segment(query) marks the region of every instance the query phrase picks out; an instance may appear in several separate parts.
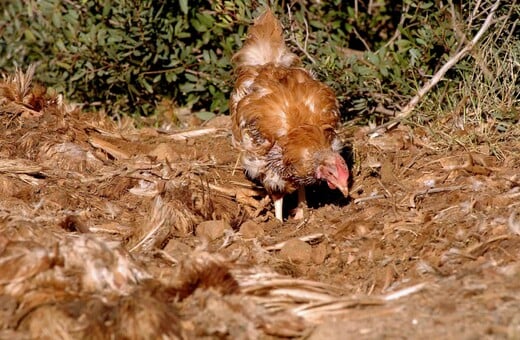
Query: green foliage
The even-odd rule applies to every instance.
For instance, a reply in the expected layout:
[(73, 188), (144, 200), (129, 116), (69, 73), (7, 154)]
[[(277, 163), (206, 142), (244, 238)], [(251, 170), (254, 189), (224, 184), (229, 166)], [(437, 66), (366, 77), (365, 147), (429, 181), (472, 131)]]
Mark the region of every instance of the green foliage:
[[(392, 111), (399, 111), (438, 70), (475, 35), (482, 25), (487, 15), (487, 11), (493, 2), (489, 1), (480, 3), (480, 8), (471, 2), (433, 1), (422, 1), (404, 0), (398, 3), (386, 0), (360, 1), (350, 2), (337, 0), (327, 2), (303, 1), (292, 7), (293, 25), (285, 24), (291, 28), (291, 41), (301, 50), (306, 49), (316, 62), (305, 61), (318, 73), (319, 77), (333, 87), (342, 103), (344, 117), (349, 118), (360, 117), (364, 120), (385, 120)], [(520, 44), (519, 18), (520, 4), (503, 4), (495, 16), (502, 18), (501, 25), (492, 26), (486, 36), (497, 44), (486, 43), (486, 50), (477, 48), (448, 72), (443, 80), (434, 90), (436, 103), (430, 103), (430, 108), (422, 107), (427, 111), (434, 106), (446, 107), (452, 93), (457, 98), (450, 98), (456, 101), (461, 88), (467, 92), (463, 96), (474, 95), (474, 91), (483, 91), (475, 88), (475, 81), (486, 67), (493, 69), (485, 71), (505, 76), (504, 67), (511, 76), (520, 72), (518, 48)], [(509, 110), (518, 111), (520, 96), (517, 77), (506, 77), (508, 86)], [(494, 52), (509, 55), (502, 63), (496, 64), (501, 57), (490, 59)], [(495, 84), (491, 85), (496, 89), (500, 86), (494, 77)]]
[[(237, 1), (95, 0), (70, 1), (50, 0), (0, 0), (3, 11), (0, 21), (0, 70), (12, 71), (17, 64), (25, 68), (29, 63), (38, 63), (37, 79), (65, 94), (73, 100), (105, 109), (112, 114), (153, 114), (163, 99), (171, 99), (179, 106), (191, 108), (206, 120), (213, 113), (227, 112), (227, 100), (233, 81), (230, 58), (241, 45), (249, 24), (263, 9), (266, 1), (241, 0)], [(317, 75), (336, 90), (346, 118), (357, 116), (373, 121), (404, 105), (429, 78), (477, 31), (486, 15), (476, 15), (474, 21), (466, 22), (461, 18), (471, 17), (472, 4), (454, 5), (450, 2), (404, 0), (398, 3), (387, 0), (357, 1), (318, 1), (304, 0), (288, 4), (284, 1), (270, 4), (284, 24), (288, 44)], [(445, 92), (458, 90), (458, 84), (471, 78), (475, 56), (469, 56), (447, 74), (448, 81), (439, 88)], [(502, 6), (501, 14), (518, 21), (518, 6)], [(505, 29), (496, 38), (498, 42), (505, 35), (516, 36)], [(508, 44), (518, 44), (518, 39), (509, 38)]]
[(88, 104), (100, 105), (112, 113), (126, 113), (151, 114), (162, 98), (172, 97), (178, 105), (220, 112), (227, 110), (227, 95), (230, 90), (230, 58), (244, 31), (245, 20), (252, 15), (242, 2), (221, 4), (210, 1), (181, 1), (149, 0), (144, 1), (116, 0), (109, 1), (89, 0), (64, 2), (59, 0), (25, 1), (21, 0), (9, 1), (3, 0), (3, 14), (0, 20), (0, 32), (6, 42), (0, 46), (0, 69), (11, 70), (17, 65), (25, 66), (31, 63), (38, 63), (37, 79), (67, 94), (69, 98)]

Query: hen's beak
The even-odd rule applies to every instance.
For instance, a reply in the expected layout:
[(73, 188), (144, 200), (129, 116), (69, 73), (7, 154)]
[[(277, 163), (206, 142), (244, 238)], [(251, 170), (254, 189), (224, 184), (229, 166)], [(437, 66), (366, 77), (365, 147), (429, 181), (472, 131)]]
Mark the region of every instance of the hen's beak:
[(317, 174), (317, 178), (326, 180), (329, 188), (334, 189), (339, 189), (346, 198), (349, 194), (348, 184), (349, 172), (345, 162), (343, 158), (340, 155), (336, 154), (330, 158), (325, 160), (323, 164), (318, 167)]
[(348, 197), (349, 193), (348, 184), (348, 173), (346, 179), (342, 180), (342, 179), (335, 176), (331, 176), (327, 179), (327, 183), (330, 189), (336, 189), (340, 190), (345, 197)]
[[(327, 180), (329, 187), (333, 188), (332, 189), (336, 188), (341, 191), (344, 196), (347, 197), (348, 197), (349, 193), (348, 185), (344, 185), (339, 183), (334, 183), (333, 181)], [(333, 185), (334, 187), (332, 187)]]

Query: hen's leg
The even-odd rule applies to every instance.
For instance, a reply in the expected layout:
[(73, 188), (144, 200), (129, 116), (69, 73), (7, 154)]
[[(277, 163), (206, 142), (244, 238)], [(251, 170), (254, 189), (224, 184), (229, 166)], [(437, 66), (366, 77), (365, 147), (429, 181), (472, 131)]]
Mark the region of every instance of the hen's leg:
[(275, 217), (279, 220), (283, 222), (283, 196), (273, 196), (275, 211)]
[(298, 189), (298, 202), (297, 207), (294, 211), (294, 219), (303, 219), (304, 217), (304, 208), (306, 204), (306, 196), (305, 187), (301, 185)]
[(306, 193), (305, 188), (304, 186), (300, 186), (298, 189), (298, 206), (306, 205)]

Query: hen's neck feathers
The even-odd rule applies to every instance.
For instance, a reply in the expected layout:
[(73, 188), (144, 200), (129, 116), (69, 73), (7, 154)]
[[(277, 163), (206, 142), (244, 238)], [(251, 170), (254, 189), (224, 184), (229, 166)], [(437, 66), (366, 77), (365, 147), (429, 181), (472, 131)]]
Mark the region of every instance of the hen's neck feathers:
[(249, 28), (247, 38), (242, 49), (233, 56), (236, 67), (262, 65), (270, 63), (282, 66), (292, 66), (299, 63), (299, 58), (294, 54), (288, 51), (283, 38), (283, 31), (280, 24), (269, 8), (267, 11), (255, 20), (254, 25)]

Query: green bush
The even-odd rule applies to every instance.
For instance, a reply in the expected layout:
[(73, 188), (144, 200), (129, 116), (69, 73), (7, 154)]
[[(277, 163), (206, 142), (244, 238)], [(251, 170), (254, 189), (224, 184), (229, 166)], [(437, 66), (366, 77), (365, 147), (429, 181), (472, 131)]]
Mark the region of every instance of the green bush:
[[(36, 79), (66, 94), (72, 100), (97, 108), (101, 107), (112, 114), (152, 115), (164, 99), (200, 113), (203, 119), (209, 117), (210, 113), (225, 113), (233, 79), (230, 58), (241, 45), (248, 26), (265, 5), (265, 1), (182, 0), (174, 1), (87, 0), (75, 1), (47, 0), (0, 0), (3, 11), (0, 21), (0, 70), (11, 71), (18, 65), (25, 68), (31, 63), (38, 63)], [(389, 112), (403, 106), (461, 45), (477, 31), (485, 18), (484, 13), (470, 22), (463, 21), (471, 14), (473, 4), (454, 5), (450, 2), (404, 0), (398, 4), (389, 0), (355, 1), (303, 1), (291, 2), (290, 12), (285, 1), (271, 5), (284, 24), (288, 44), (317, 75), (336, 90), (346, 118), (357, 116), (370, 120), (388, 116)], [(440, 92), (459, 91), (459, 82), (467, 81), (469, 73), (474, 72), (475, 55), (470, 55), (447, 74), (448, 81), (439, 85)], [(498, 42), (508, 39), (507, 44), (517, 51), (512, 58), (518, 58), (518, 37), (509, 30), (503, 29), (489, 35)], [(518, 19), (519, 5), (501, 6), (500, 15), (514, 28)], [(518, 89), (513, 95), (518, 100)]]
[[(344, 118), (359, 118), (362, 122), (373, 121), (380, 123), (388, 118), (392, 111), (399, 111), (436, 72), (478, 32), (487, 16), (487, 11), (495, 1), (483, 1), (478, 8), (474, 2), (436, 1), (421, 1), (405, 0), (399, 3), (385, 0), (347, 2), (338, 0), (326, 2), (298, 2), (301, 7), (293, 7), (294, 17), (292, 40), (299, 49), (305, 47), (316, 62), (311, 65), (322, 79), (334, 88), (342, 104)], [(503, 1), (495, 16), (495, 24), (490, 27), (475, 49), (451, 69), (421, 103), (421, 114), (416, 118), (423, 122), (436, 116), (462, 110), (465, 117), (473, 116), (478, 120), (489, 118), (510, 123), (519, 122), (520, 98), (520, 4)], [(467, 97), (475, 99), (461, 108), (459, 103), (465, 101)]]
[(126, 113), (151, 114), (162, 98), (172, 98), (178, 105), (224, 113), (227, 108), (227, 94), (230, 90), (230, 58), (244, 31), (245, 17), (249, 18), (251, 14), (243, 4), (228, 4), (224, 7), (211, 1), (170, 1), (159, 0), (135, 1), (126, 0), (102, 1), (98, 0), (65, 2), (60, 0), (26, 1), (22, 0), (8, 1), (2, 0), (3, 13), (0, 22), (0, 31), (5, 41), (0, 47), (0, 69), (11, 71), (16, 64), (25, 67), (31, 63), (38, 63), (37, 79), (67, 94), (69, 98), (90, 105), (99, 105), (113, 113)]

